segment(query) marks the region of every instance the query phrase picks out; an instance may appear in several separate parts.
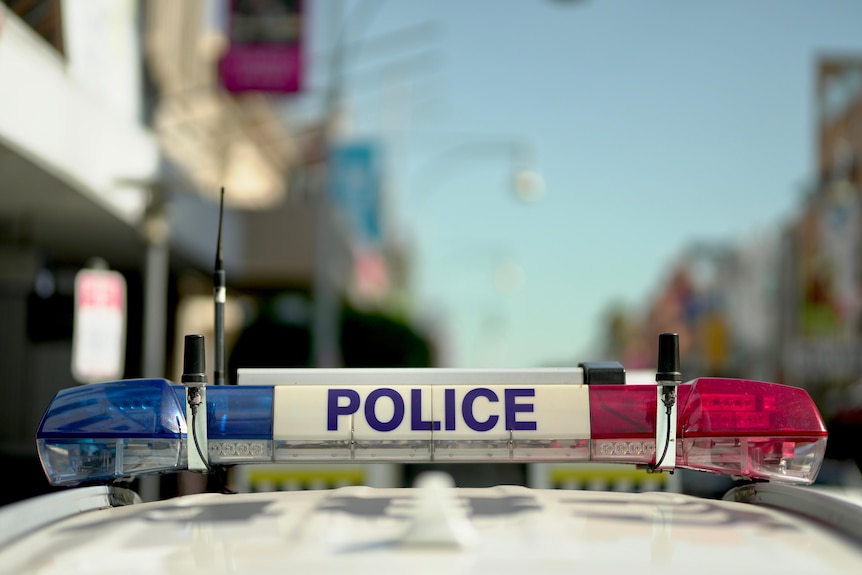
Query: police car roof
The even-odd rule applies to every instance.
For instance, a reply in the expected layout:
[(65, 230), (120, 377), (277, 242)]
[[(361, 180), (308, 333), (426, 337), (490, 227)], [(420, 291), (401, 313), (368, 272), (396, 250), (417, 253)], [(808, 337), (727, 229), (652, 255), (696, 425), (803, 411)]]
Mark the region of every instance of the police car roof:
[[(171, 500), (81, 512), (62, 519), (53, 518), (73, 498), (72, 508), (105, 507), (123, 497), (129, 502), (128, 492), (110, 487), (79, 488), (11, 506), (0, 512), (0, 528), (14, 531), (10, 517), (24, 522), (35, 504), (50, 524), (25, 526), (29, 531), (0, 546), (0, 566), (13, 573), (245, 573), (326, 572), (494, 573), (621, 572), (706, 573), (859, 573), (862, 568), (862, 549), (852, 533), (838, 534), (820, 521), (805, 519), (800, 513), (770, 508), (769, 504), (814, 496), (822, 503), (829, 499), (806, 488), (769, 485), (761, 494), (757, 485), (733, 493), (734, 499), (765, 502), (767, 506), (706, 499), (671, 493), (627, 493), (528, 489), (511, 486), (448, 490), (470, 536), (451, 544), (411, 535), (418, 514), (422, 514), (423, 489), (346, 487), (330, 490), (230, 495), (200, 494)], [(862, 508), (843, 505), (845, 516), (834, 518), (846, 526), (848, 516), (858, 530)]]

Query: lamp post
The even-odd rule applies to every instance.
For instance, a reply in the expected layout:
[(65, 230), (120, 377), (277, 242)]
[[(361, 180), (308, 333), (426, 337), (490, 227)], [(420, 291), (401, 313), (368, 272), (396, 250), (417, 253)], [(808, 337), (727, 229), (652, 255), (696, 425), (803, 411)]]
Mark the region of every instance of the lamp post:
[[(489, 158), (509, 158), (509, 184), (514, 198), (525, 203), (533, 202), (541, 197), (545, 189), (544, 179), (537, 167), (536, 154), (534, 147), (526, 137), (499, 135), (462, 136), (458, 135), (459, 141), (437, 153), (429, 160), (425, 161), (410, 179), (419, 183), (418, 191), (413, 191), (411, 195), (421, 194), (419, 200), (423, 200), (434, 189), (439, 188), (439, 180), (443, 176), (463, 171), (459, 168), (466, 162)], [(453, 171), (453, 166), (460, 169)]]

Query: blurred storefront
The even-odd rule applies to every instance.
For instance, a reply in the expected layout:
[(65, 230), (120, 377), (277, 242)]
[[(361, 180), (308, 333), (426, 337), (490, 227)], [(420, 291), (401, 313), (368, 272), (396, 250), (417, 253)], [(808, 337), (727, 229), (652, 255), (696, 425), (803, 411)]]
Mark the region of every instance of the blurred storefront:
[(806, 388), (816, 400), (831, 434), (826, 456), (840, 460), (852, 460), (862, 468), (862, 452), (857, 439), (862, 427), (862, 162), (862, 58), (831, 57), (822, 59), (818, 68), (817, 97), (817, 164), (819, 173), (806, 198), (799, 217), (787, 230), (782, 282), (786, 289), (782, 302), (780, 340), (782, 348), (781, 369), (785, 381)]
[(658, 333), (672, 332), (680, 334), (680, 352), (684, 379), (702, 375), (744, 377), (756, 379), (774, 380), (778, 348), (776, 340), (778, 286), (775, 280), (778, 268), (778, 236), (771, 234), (762, 234), (737, 244), (694, 244), (685, 249), (672, 264), (665, 280), (643, 310), (618, 309), (613, 312), (606, 330), (605, 356), (621, 361), (629, 369), (655, 369)]
[(614, 358), (636, 357), (636, 368), (645, 367), (643, 358), (654, 362), (654, 334), (664, 331), (680, 332), (683, 366), (691, 374), (707, 373), (782, 381), (807, 388), (823, 402), (831, 389), (847, 387), (862, 378), (862, 172), (859, 161), (862, 148), (862, 58), (823, 58), (818, 65), (817, 85), (816, 164), (819, 173), (795, 216), (788, 222), (776, 222), (774, 228), (739, 241), (685, 246), (662, 283), (642, 310), (617, 310), (609, 316), (604, 346)]
[(640, 309), (615, 308), (608, 315), (603, 344), (607, 357), (623, 361), (630, 368), (651, 368), (656, 358), (655, 334), (668, 330), (679, 333), (684, 378), (706, 375), (721, 375), (781, 382), (805, 388), (816, 401), (830, 428), (829, 457), (854, 460), (862, 467), (862, 453), (855, 438), (862, 427), (862, 187), (862, 58), (826, 58), (818, 62), (816, 92), (816, 174), (796, 213), (788, 222), (777, 222), (774, 230), (733, 243), (693, 244), (684, 248), (653, 297)]
[[(187, 332), (213, 334), (212, 275), (217, 237), (220, 187), (226, 188), (223, 246), (228, 288), (228, 344), (249, 343), (248, 328), (270, 325), (298, 329), (300, 344), (289, 350), (273, 341), (278, 354), (269, 365), (314, 365), (311, 343), (316, 279), (323, 273), (331, 290), (331, 313), (338, 325), (333, 340), (344, 363), (426, 365), (432, 360), (428, 342), (390, 311), (389, 294), (399, 290), (400, 253), (384, 240), (373, 251), (357, 249), (356, 233), (326, 195), (329, 138), (325, 118), (300, 127), (288, 124), (281, 110), (284, 98), (303, 88), (303, 2), (282, 1), (278, 18), (267, 20), (265, 54), (251, 62), (275, 62), (281, 79), (270, 87), (261, 67), (244, 68), (255, 16), (241, 13), (244, 4), (209, 0), (70, 0), (0, 1), (0, 175), (0, 313), (4, 318), (0, 347), (6, 394), (0, 418), (0, 458), (14, 458), (21, 484), (45, 485), (33, 454), (32, 438), (44, 408), (57, 390), (77, 384), (71, 375), (74, 275), (96, 256), (123, 275), (127, 283), (125, 377), (177, 377), (180, 337)], [(283, 56), (293, 61), (290, 81), (284, 77)]]
[(45, 406), (57, 390), (76, 384), (71, 372), (75, 274), (96, 256), (123, 273), (128, 283), (128, 328), (126, 374), (140, 373), (141, 352), (142, 262), (147, 247), (142, 231), (148, 216), (149, 191), (129, 182), (154, 180), (160, 172), (161, 160), (157, 140), (141, 120), (144, 106), (139, 72), (141, 63), (136, 2), (129, 0), (113, 2), (49, 1), (27, 2), (8, 0), (0, 3), (0, 122), (0, 314), (4, 319), (0, 337), (0, 364), (3, 370), (5, 399), (0, 410), (0, 445), (5, 468), (17, 470), (3, 478), (21, 490), (13, 492), (20, 498), (45, 481), (33, 453), (33, 435)]
[(805, 387), (821, 400), (826, 411), (833, 411), (826, 397), (862, 379), (862, 239), (862, 176), (859, 169), (862, 146), (862, 59), (826, 58), (819, 64), (817, 91), (818, 114), (817, 131), (817, 163), (819, 175), (806, 198), (799, 217), (787, 230), (783, 278), (788, 293), (783, 300), (781, 335), (783, 352), (782, 371), (787, 382)]

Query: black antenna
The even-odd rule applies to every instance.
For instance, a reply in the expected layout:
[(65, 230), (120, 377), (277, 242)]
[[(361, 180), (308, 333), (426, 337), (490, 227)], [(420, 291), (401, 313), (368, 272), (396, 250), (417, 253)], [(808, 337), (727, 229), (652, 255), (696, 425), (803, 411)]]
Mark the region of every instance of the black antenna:
[(213, 278), (214, 288), (215, 318), (215, 350), (214, 385), (225, 385), (225, 342), (224, 307), (226, 299), (226, 279), (223, 260), (222, 241), (222, 228), (224, 208), (224, 187), (221, 188), (217, 245)]

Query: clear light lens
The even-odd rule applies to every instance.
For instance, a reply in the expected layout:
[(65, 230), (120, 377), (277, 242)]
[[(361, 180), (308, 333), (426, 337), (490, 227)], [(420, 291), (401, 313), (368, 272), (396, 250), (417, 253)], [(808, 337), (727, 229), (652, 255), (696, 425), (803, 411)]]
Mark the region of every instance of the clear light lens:
[(317, 442), (303, 441), (275, 441), (275, 461), (286, 462), (363, 461), (385, 461), (408, 462), (414, 461), (459, 462), (498, 461), (529, 462), (545, 462), (590, 461), (590, 441), (586, 439), (544, 440), (529, 440), (517, 439), (512, 441), (500, 440), (484, 440), (388, 441), (356, 440), (351, 448), (351, 441), (323, 441)]
[(75, 485), (83, 482), (98, 481), (107, 481), (123, 478), (181, 469), (185, 467), (182, 458), (182, 439), (81, 439), (77, 440), (43, 439), (37, 440), (37, 447), (46, 475), (52, 485)]
[(427, 440), (383, 440), (379, 441), (369, 440), (356, 440), (353, 452), (353, 460), (358, 461), (410, 461), (415, 460), (426, 461), (430, 460), (431, 448), (431, 441)]
[(73, 485), (84, 482), (109, 480), (183, 468), (182, 439), (185, 432), (185, 417), (168, 381), (160, 379), (139, 379), (76, 387), (59, 392), (44, 415), (37, 434), (37, 447), (44, 470), (50, 482), (55, 485)]
[(350, 461), (352, 458), (350, 440), (310, 441), (299, 441), (275, 440), (274, 445), (274, 459), (278, 462), (308, 462), (313, 463)]
[(515, 441), (513, 445), (513, 455), (515, 460), (524, 462), (535, 461), (564, 461), (568, 462), (577, 461), (590, 461), (590, 441), (586, 439), (561, 439), (548, 441), (540, 440), (530, 440)]
[(504, 440), (454, 440), (452, 441), (437, 441), (434, 447), (435, 461), (479, 461), (512, 460), (509, 442)]
[(214, 464), (230, 464), (239, 463), (272, 462), (271, 440), (212, 440), (208, 439), (209, 463)]
[(825, 453), (826, 437), (807, 439), (791, 439), (780, 437), (717, 437), (707, 438), (686, 439), (682, 441), (682, 448), (678, 453), (677, 464), (682, 467), (715, 472), (725, 475), (734, 475), (767, 480), (791, 483), (810, 484), (816, 479)]

